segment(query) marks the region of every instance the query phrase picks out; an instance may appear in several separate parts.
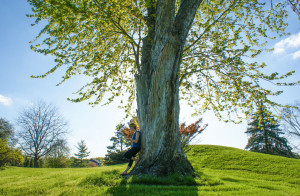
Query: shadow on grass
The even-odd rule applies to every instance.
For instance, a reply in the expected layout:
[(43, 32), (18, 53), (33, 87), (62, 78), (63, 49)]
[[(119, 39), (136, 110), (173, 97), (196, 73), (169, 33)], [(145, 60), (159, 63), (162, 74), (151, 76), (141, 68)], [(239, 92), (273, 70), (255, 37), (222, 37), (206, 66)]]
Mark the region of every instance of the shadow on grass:
[(139, 177), (132, 176), (127, 179), (119, 175), (120, 171), (118, 170), (112, 170), (110, 171), (102, 172), (98, 174), (91, 175), (84, 179), (79, 185), (88, 186), (108, 187), (106, 193), (109, 195), (173, 195), (198, 195), (198, 186), (214, 186), (222, 183), (218, 180), (214, 180), (206, 178), (202, 174), (198, 174), (197, 177), (190, 176), (182, 177), (177, 174), (174, 174), (166, 178), (160, 178), (151, 176), (147, 176)]

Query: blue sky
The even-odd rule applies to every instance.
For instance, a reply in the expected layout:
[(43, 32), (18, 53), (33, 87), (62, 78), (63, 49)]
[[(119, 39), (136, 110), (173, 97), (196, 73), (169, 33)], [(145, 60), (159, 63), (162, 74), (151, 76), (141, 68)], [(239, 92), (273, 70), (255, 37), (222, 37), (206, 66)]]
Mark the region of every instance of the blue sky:
[[(52, 103), (58, 107), (61, 114), (69, 123), (70, 134), (68, 136), (68, 141), (71, 148), (71, 156), (76, 150), (75, 146), (81, 139), (85, 140), (92, 157), (100, 156), (104, 156), (106, 152), (106, 146), (111, 144), (109, 140), (113, 135), (116, 125), (123, 119), (124, 115), (123, 111), (117, 109), (117, 102), (107, 106), (102, 106), (90, 107), (87, 102), (77, 103), (72, 103), (66, 100), (69, 97), (73, 97), (72, 93), (79, 89), (84, 84), (84, 79), (76, 76), (60, 86), (55, 85), (60, 82), (63, 72), (59, 71), (51, 75), (44, 79), (33, 79), (29, 77), (32, 75), (39, 75), (44, 73), (54, 66), (53, 57), (34, 53), (30, 48), (29, 41), (32, 41), (39, 31), (39, 29), (31, 26), (33, 20), (24, 16), (31, 12), (29, 4), (24, 0), (0, 0), (0, 9), (1, 26), (0, 35), (0, 117), (5, 118), (14, 124), (20, 110), (41, 99), (48, 103)], [(265, 61), (268, 66), (266, 72), (276, 71), (282, 73), (292, 70), (296, 71), (295, 75), (288, 80), (293, 81), (300, 80), (300, 22), (293, 12), (289, 18), (289, 25), (288, 30), (292, 35), (273, 40), (269, 44), (270, 47), (275, 47), (275, 51), (270, 53), (264, 53), (257, 59), (260, 61)], [(247, 142), (247, 137), (244, 133), (247, 127), (246, 122), (237, 125), (232, 123), (226, 123), (220, 122), (209, 112), (203, 116), (204, 123), (208, 123), (208, 127), (202, 135), (197, 139), (197, 143), (230, 146), (243, 149)], [(275, 87), (269, 84), (265, 84), (270, 88), (284, 90), (284, 92), (281, 96), (273, 99), (283, 104), (292, 103), (300, 97), (300, 86), (290, 87)], [(186, 121), (188, 124), (193, 122), (198, 118), (190, 116), (192, 110), (182, 105), (181, 108), (181, 122)]]

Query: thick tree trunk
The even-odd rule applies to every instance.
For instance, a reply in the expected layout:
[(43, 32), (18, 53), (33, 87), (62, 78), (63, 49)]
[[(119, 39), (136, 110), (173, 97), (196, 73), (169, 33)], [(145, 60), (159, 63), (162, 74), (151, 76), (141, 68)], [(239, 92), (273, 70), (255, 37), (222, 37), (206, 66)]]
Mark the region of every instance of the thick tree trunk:
[(134, 168), (133, 173), (151, 174), (157, 176), (165, 176), (174, 173), (178, 173), (184, 175), (190, 174), (194, 171), (191, 165), (186, 158), (181, 147), (179, 129), (179, 77), (177, 76), (181, 56), (180, 47), (176, 47), (176, 40), (172, 36), (169, 41), (164, 47), (159, 57), (160, 59), (152, 73), (148, 86), (143, 77), (136, 76), (138, 105), (138, 119), (142, 133), (143, 155), (137, 166)]
[(142, 59), (141, 71), (135, 77), (136, 81), (137, 101), (137, 114), (140, 128), (142, 132), (142, 154), (141, 158), (130, 174), (137, 175), (149, 174), (156, 176), (167, 176), (174, 173), (182, 175), (189, 175), (195, 171), (187, 159), (181, 147), (179, 128), (179, 77), (180, 65), (185, 41), (197, 10), (202, 0), (185, 0), (181, 2), (180, 9), (175, 17), (175, 0), (157, 0), (156, 6), (148, 7), (148, 13), (147, 24), (149, 28), (147, 37), (143, 40)]

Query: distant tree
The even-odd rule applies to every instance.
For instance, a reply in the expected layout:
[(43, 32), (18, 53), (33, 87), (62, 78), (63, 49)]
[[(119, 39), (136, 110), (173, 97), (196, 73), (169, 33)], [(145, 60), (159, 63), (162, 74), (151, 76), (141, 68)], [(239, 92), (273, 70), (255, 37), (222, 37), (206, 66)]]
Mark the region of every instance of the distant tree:
[(122, 131), (125, 127), (126, 128), (124, 124), (119, 124), (116, 128), (115, 136), (114, 136), (109, 140), (114, 143), (111, 145), (113, 146), (107, 146), (108, 152), (118, 152), (126, 150), (130, 145), (130, 143), (126, 140), (126, 136), (125, 136)]
[(58, 168), (62, 168), (69, 167), (71, 162), (69, 158), (69, 156), (70, 148), (69, 148), (66, 140), (65, 139), (61, 139), (57, 141), (58, 145), (54, 146), (54, 147), (45, 159), (45, 166), (43, 167)]
[(64, 135), (67, 131), (66, 129), (67, 123), (63, 118), (58, 112), (57, 108), (50, 104), (47, 104), (41, 101), (38, 102), (38, 103), (28, 108), (23, 110), (19, 115), (17, 122), (21, 129), (18, 133), (19, 143), (21, 148), (27, 157), (33, 157), (34, 163), (34, 167), (38, 167), (38, 162), (40, 158), (49, 155), (50, 152), (55, 149), (60, 145)]
[(83, 167), (87, 165), (87, 161), (83, 159), (89, 156), (90, 152), (87, 151), (88, 149), (84, 140), (81, 140), (81, 141), (77, 143), (77, 147), (76, 148), (78, 149), (78, 153), (75, 154), (75, 155), (77, 159), (77, 161), (75, 158), (75, 166), (79, 167)]
[(257, 110), (253, 115), (251, 119), (252, 120), (248, 125), (246, 133), (250, 136), (248, 140), (248, 144), (246, 145), (245, 149), (252, 151), (257, 152), (288, 157), (295, 157), (291, 150), (292, 148), (287, 144), (287, 139), (281, 136), (283, 133), (279, 127), (279, 123), (263, 105), (260, 105)]
[(300, 102), (298, 101), (297, 100), (293, 106), (295, 107), (285, 108), (282, 111), (282, 119), (285, 130), (284, 130), (288, 137), (290, 142), (295, 150), (300, 151)]
[(0, 118), (0, 139), (6, 140), (4, 139), (8, 140), (8, 144), (14, 146), (16, 142), (15, 133), (15, 131), (13, 125), (7, 120), (3, 118)]
[(24, 159), (20, 150), (19, 149), (15, 149), (8, 145), (7, 140), (5, 139), (0, 139), (0, 167), (4, 166), (8, 164), (15, 165), (21, 165), (24, 160)]
[(129, 161), (123, 156), (126, 149), (130, 146), (130, 141), (129, 143), (126, 139), (126, 137), (122, 131), (130, 129), (127, 126), (126, 128), (124, 124), (119, 124), (116, 128), (115, 135), (109, 140), (114, 143), (111, 145), (113, 146), (107, 146), (107, 153), (105, 156), (105, 164), (109, 165), (114, 164), (118, 164), (123, 163)]
[(67, 142), (63, 137), (62, 139), (58, 139), (56, 144), (52, 149), (47, 156), (48, 157), (58, 158), (61, 157), (69, 157), (70, 149)]

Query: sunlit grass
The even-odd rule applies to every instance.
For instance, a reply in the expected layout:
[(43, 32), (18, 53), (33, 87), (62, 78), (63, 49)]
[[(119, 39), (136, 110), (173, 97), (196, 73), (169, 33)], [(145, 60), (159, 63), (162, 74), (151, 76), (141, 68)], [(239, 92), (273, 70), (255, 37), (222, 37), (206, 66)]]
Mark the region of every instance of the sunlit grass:
[(42, 169), (12, 167), (5, 170), (0, 170), (0, 194), (3, 195), (107, 195), (299, 195), (300, 191), (300, 160), (249, 152), (233, 148), (214, 146), (209, 146), (199, 145), (192, 148), (187, 154), (199, 177), (194, 178), (190, 176), (183, 178), (175, 174), (164, 179), (147, 176), (140, 179), (132, 177), (126, 180), (118, 174), (125, 170), (126, 164), (96, 168), (76, 168), (54, 169), (40, 168)]

